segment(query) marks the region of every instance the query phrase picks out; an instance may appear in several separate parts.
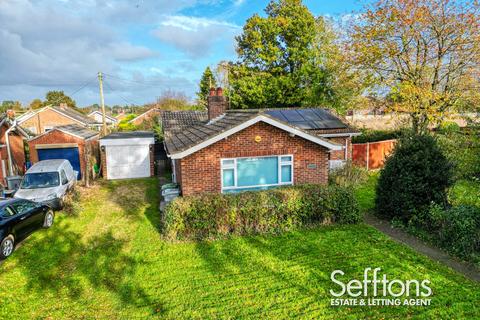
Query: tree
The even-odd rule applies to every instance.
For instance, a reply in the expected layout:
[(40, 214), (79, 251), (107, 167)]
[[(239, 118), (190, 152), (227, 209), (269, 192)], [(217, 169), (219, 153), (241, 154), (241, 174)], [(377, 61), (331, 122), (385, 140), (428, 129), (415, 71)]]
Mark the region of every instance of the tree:
[(231, 103), (234, 108), (257, 107), (289, 107), (303, 105), (310, 98), (309, 85), (314, 78), (316, 82), (324, 77), (324, 71), (315, 64), (315, 47), (317, 24), (315, 18), (301, 0), (282, 0), (280, 1), (271, 1), (265, 9), (266, 17), (262, 17), (257, 14), (248, 19), (240, 36), (236, 37), (239, 62), (232, 66), (230, 75), (231, 91)]
[(39, 99), (35, 99), (29, 104), (29, 108), (33, 110), (38, 109), (40, 109), (43, 105), (42, 101)]
[(49, 105), (53, 106), (57, 106), (61, 103), (66, 103), (68, 107), (75, 108), (76, 108), (76, 102), (62, 91), (51, 91), (47, 92), (45, 101), (43, 102), (43, 106), (47, 106)]
[(396, 218), (408, 223), (412, 216), (425, 210), (433, 203), (443, 205), (447, 204), (447, 189), (453, 182), (453, 166), (447, 159), (433, 137), (429, 135), (410, 135), (401, 138), (394, 151), (387, 160), (384, 167), (381, 171), (376, 190), (376, 210), (378, 214), (390, 218)]
[(438, 124), (451, 112), (478, 105), (480, 98), (479, 90), (480, 34), (480, 5), (477, 1), (423, 0), (417, 1), (409, 0), (379, 0), (367, 9), (354, 24), (350, 38), (350, 47), (353, 64), (361, 69), (371, 71), (375, 76), (377, 88), (386, 92), (392, 103), (392, 111), (406, 112), (410, 115), (413, 130), (418, 133), (426, 132), (430, 124)]
[(17, 111), (22, 110), (22, 106), (20, 102), (19, 101), (5, 100), (3, 100), (1, 105), (0, 107), (0, 111), (3, 112), (10, 109), (15, 110)]
[(199, 90), (197, 93), (197, 98), (198, 104), (205, 107), (207, 104), (207, 96), (208, 98), (210, 88), (215, 87), (216, 87), (216, 79), (213, 73), (210, 68), (210, 67), (207, 66), (202, 75), (199, 85)]

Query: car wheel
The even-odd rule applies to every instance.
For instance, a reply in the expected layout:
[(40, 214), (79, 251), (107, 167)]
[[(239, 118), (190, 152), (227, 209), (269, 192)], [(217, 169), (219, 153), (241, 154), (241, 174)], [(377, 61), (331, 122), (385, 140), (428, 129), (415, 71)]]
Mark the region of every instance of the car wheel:
[(9, 235), (3, 239), (0, 245), (0, 259), (5, 259), (10, 256), (13, 252), (15, 248), (15, 244), (14, 237), (11, 235)]
[(53, 225), (54, 221), (54, 215), (53, 210), (49, 209), (45, 215), (44, 222), (43, 226), (45, 227), (43, 228), (49, 228)]

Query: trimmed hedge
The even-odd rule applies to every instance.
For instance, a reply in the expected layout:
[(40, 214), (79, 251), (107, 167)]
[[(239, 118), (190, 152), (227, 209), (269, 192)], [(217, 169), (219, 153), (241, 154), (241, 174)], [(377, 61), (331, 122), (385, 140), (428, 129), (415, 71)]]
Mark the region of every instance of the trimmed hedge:
[(381, 130), (361, 129), (361, 135), (352, 137), (352, 143), (361, 143), (374, 142), (386, 140), (397, 139), (401, 138), (404, 133), (402, 130)]
[(345, 223), (358, 223), (361, 218), (357, 202), (351, 189), (339, 186), (301, 185), (302, 186), (286, 187), (254, 192), (245, 192), (234, 194), (208, 194), (197, 196), (180, 197), (171, 202), (165, 209), (163, 220), (163, 234), (170, 239), (200, 239), (221, 237), (229, 235), (240, 235), (262, 233), (274, 233), (286, 230), (290, 230), (314, 224)]

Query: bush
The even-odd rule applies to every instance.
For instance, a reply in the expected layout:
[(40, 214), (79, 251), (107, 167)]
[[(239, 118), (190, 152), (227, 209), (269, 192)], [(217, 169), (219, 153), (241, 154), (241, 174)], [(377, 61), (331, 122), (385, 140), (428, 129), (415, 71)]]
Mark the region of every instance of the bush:
[(441, 130), (438, 135), (439, 144), (447, 158), (455, 165), (454, 175), (456, 179), (463, 179), (474, 180), (480, 178), (480, 128), (473, 128), (461, 130), (458, 126), (451, 125)]
[(234, 194), (208, 194), (197, 196), (190, 196), (177, 198), (168, 205), (164, 212), (163, 233), (169, 239), (194, 239), (212, 238), (229, 235), (239, 235), (261, 233), (273, 233), (297, 228), (314, 224), (327, 224), (332, 222), (343, 223), (354, 223), (359, 222), (361, 218), (357, 203), (352, 191), (348, 188), (337, 186), (303, 185), (299, 186), (279, 188), (255, 192), (246, 192)]
[(462, 205), (445, 208), (437, 204), (433, 204), (429, 209), (413, 217), (409, 224), (411, 228), (419, 228), (428, 231), (428, 237), (439, 246), (455, 255), (468, 260), (473, 261), (477, 260), (480, 255), (480, 208), (473, 206)]
[(402, 130), (379, 130), (363, 129), (361, 130), (362, 134), (358, 136), (354, 136), (352, 139), (352, 143), (362, 143), (382, 141), (385, 140), (398, 139), (402, 136), (403, 132)]
[(417, 212), (422, 212), (432, 203), (445, 204), (447, 200), (447, 189), (452, 183), (452, 165), (443, 154), (433, 137), (426, 135), (406, 136), (397, 143), (392, 155), (387, 159), (384, 167), (381, 171), (376, 190), (376, 197), (375, 202), (377, 214), (390, 218), (395, 218), (407, 222)]
[(367, 170), (353, 165), (351, 161), (348, 161), (343, 167), (336, 169), (332, 170), (329, 174), (329, 183), (347, 187), (354, 187), (360, 185), (364, 183), (368, 180), (369, 175)]

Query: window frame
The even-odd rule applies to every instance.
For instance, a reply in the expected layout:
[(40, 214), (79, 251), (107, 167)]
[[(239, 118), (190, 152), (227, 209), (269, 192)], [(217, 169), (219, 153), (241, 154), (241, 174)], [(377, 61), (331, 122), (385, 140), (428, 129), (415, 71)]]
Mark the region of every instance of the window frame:
[[(243, 189), (247, 190), (248, 189), (262, 187), (274, 187), (281, 186), (294, 185), (294, 154), (283, 154), (281, 155), (252, 156), (245, 157), (225, 158), (220, 158), (220, 177), (221, 193), (225, 193), (227, 191), (237, 190), (241, 191)], [(249, 186), (238, 186), (238, 182), (237, 169), (238, 171), (237, 160), (240, 159), (269, 158), (273, 158), (277, 156), (277, 169), (278, 183), (274, 184), (253, 185)], [(224, 170), (233, 170), (234, 174), (234, 186), (224, 186)], [(291, 181), (287, 182), (282, 182), (282, 166), (290, 166), (291, 170)], [(282, 157), (290, 157), (290, 161), (282, 161)], [(224, 161), (230, 161), (233, 160), (233, 163), (228, 164), (224, 164)]]

